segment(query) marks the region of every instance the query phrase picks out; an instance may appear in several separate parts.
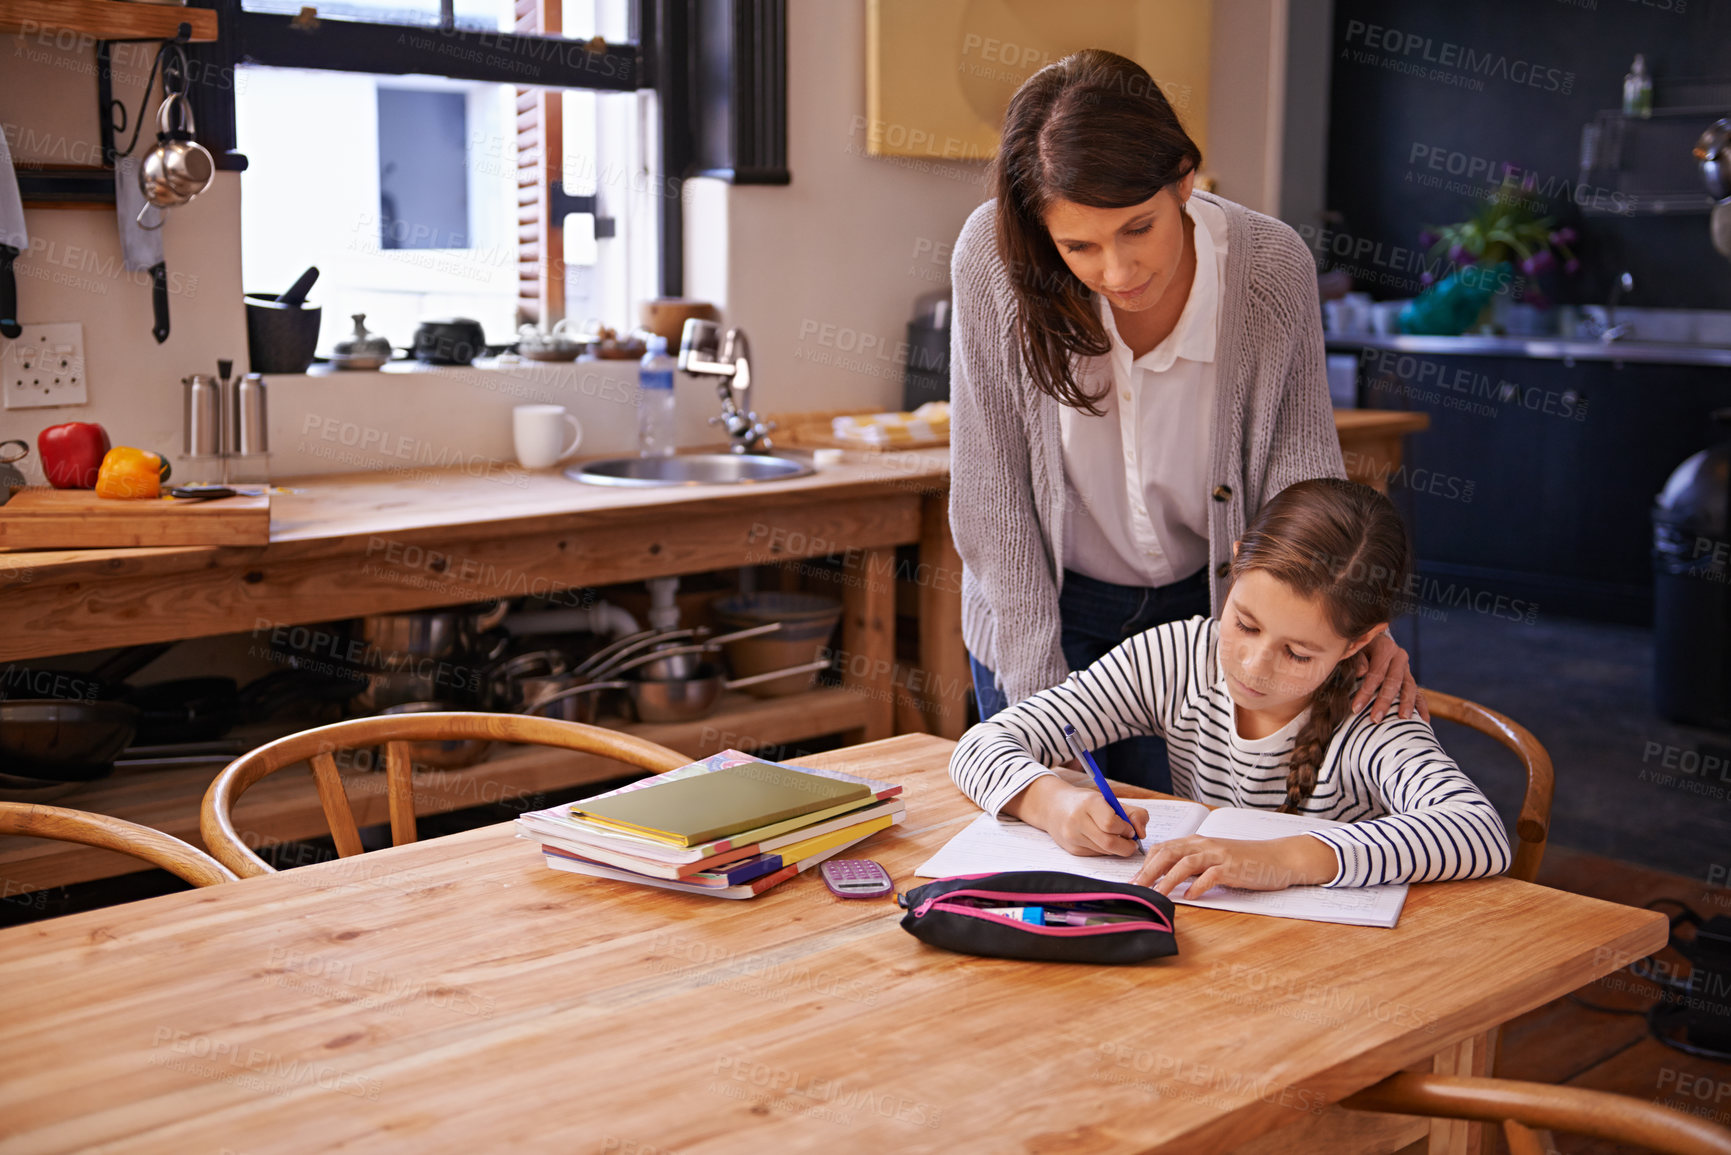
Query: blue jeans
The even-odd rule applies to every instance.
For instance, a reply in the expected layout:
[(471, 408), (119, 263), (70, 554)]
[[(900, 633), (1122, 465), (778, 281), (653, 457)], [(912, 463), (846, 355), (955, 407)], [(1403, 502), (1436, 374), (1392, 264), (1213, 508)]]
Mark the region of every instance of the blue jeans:
[[(1061, 650), (1073, 672), (1088, 667), (1125, 639), (1164, 623), (1208, 615), (1211, 610), (1206, 568), (1169, 586), (1146, 588), (1115, 585), (1066, 570), (1059, 601)], [(1151, 736), (1126, 739), (1092, 753), (1108, 778), (1171, 793), (1171, 776), (1165, 741)], [(979, 715), (986, 720), (1009, 704), (993, 672), (969, 654)]]

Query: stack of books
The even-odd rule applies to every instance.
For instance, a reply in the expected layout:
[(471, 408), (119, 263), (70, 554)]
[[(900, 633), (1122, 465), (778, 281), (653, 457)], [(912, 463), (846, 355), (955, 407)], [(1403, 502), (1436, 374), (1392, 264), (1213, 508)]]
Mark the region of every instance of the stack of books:
[(732, 750), (603, 794), (524, 815), (516, 820), (519, 837), (539, 842), (550, 867), (575, 873), (731, 899), (752, 898), (904, 819), (901, 786), (829, 770), (781, 765)]

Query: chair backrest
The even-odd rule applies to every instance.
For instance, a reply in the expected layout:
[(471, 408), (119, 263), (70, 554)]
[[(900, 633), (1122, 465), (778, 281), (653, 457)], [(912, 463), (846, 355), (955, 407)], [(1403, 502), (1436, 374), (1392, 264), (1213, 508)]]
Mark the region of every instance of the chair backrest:
[(1503, 1123), (1517, 1155), (1523, 1145), (1532, 1150), (1530, 1127), (1607, 1139), (1667, 1155), (1731, 1155), (1731, 1131), (1692, 1115), (1640, 1099), (1579, 1088), (1500, 1079), (1402, 1072), (1340, 1101), (1342, 1107), (1358, 1110)]
[(480, 740), (541, 745), (599, 754), (654, 772), (666, 772), (693, 760), (667, 747), (608, 728), (522, 715), (472, 712), (433, 712), (355, 719), (299, 732), (266, 744), (235, 760), (219, 773), (205, 795), (201, 812), (201, 834), (214, 855), (243, 878), (273, 872), (239, 837), (232, 823), (233, 805), (246, 789), (276, 770), (306, 761), (311, 765), (318, 793), (339, 857), (361, 854), (359, 832), (334, 756), (338, 751), (383, 744), (386, 749), (386, 789), (394, 846), (416, 841), (410, 743), (425, 741)]
[(223, 864), (192, 845), (153, 828), (111, 816), (61, 807), (15, 802), (0, 802), (0, 834), (22, 835), (78, 843), (126, 854), (166, 870), (199, 887), (236, 880), (236, 875)]
[(1529, 731), (1503, 714), (1468, 700), (1427, 688), (1422, 691), (1434, 719), (1442, 719), (1469, 727), (1492, 737), (1510, 749), (1520, 758), (1527, 774), (1527, 785), (1516, 824), (1517, 840), (1509, 876), (1530, 882), (1536, 880), (1547, 840), (1554, 785), (1553, 765), (1548, 752)]

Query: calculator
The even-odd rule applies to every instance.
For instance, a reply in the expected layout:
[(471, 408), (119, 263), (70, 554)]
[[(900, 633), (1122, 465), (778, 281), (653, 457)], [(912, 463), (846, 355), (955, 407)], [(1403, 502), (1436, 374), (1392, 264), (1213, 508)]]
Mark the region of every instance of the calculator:
[(838, 897), (847, 899), (880, 897), (892, 893), (894, 889), (893, 880), (881, 865), (870, 859), (828, 860), (820, 865), (820, 874), (827, 888)]

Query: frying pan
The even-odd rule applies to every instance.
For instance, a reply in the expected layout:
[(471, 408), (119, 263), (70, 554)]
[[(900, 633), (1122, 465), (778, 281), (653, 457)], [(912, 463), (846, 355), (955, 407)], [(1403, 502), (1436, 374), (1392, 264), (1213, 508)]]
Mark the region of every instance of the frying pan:
[(154, 643), (121, 648), (87, 672), (70, 670), (53, 670), (29, 667), (14, 663), (0, 664), (0, 700), (50, 700), (104, 701), (120, 698), (128, 692), (124, 679), (141, 670), (172, 647), (173, 643)]
[[(125, 691), (120, 680), (144, 667), (167, 650), (172, 642), (128, 647), (107, 658), (89, 673), (35, 670), (12, 665), (0, 670), (0, 767), (10, 774), (32, 779), (79, 782), (96, 780), (110, 775), (114, 758), (134, 739), (140, 716), (137, 708), (114, 699)], [(70, 695), (64, 699), (47, 696), (17, 697), (11, 694), (51, 695), (58, 692)]]
[(0, 763), (10, 773), (33, 778), (66, 781), (91, 781), (111, 774), (113, 759), (133, 740), (140, 712), (133, 706), (114, 701), (71, 701), (44, 699), (0, 701)]
[(219, 738), (240, 722), (242, 706), (238, 685), (233, 678), (212, 676), (177, 679), (129, 690), (124, 700), (141, 711), (135, 739), (138, 744), (149, 745), (202, 742)]

